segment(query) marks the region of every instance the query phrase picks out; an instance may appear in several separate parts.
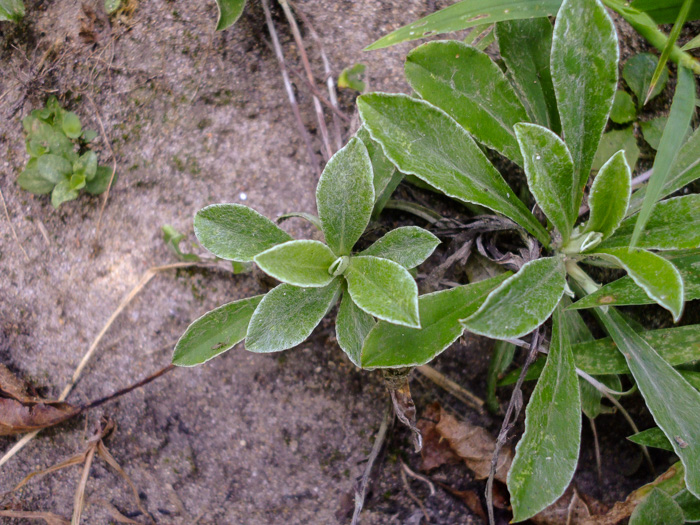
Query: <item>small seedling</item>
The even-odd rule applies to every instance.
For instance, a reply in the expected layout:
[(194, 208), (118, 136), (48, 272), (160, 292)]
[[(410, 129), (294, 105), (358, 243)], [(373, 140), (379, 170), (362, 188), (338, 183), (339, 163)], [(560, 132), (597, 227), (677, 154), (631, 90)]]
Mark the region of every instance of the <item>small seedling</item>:
[(78, 116), (61, 108), (55, 97), (49, 97), (45, 108), (34, 110), (22, 122), (26, 136), (26, 148), (31, 158), (17, 180), (20, 187), (34, 194), (40, 195), (51, 193), (51, 203), (57, 209), (62, 203), (77, 198), (81, 189), (85, 189), (89, 193), (95, 195), (100, 194), (106, 190), (112, 176), (112, 169), (99, 165), (96, 153), (89, 148), (89, 143), (98, 135), (92, 130), (83, 130)]

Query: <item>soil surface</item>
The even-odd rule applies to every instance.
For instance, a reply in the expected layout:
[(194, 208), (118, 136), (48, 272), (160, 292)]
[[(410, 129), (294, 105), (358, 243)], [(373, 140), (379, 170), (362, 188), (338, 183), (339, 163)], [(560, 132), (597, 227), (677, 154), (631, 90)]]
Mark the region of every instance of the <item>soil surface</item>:
[[(187, 249), (202, 252), (193, 242), (192, 217), (202, 206), (217, 202), (242, 202), (271, 217), (294, 211), (315, 213), (314, 189), (317, 181), (289, 105), (259, 2), (251, 1), (235, 28), (215, 34), (215, 1), (129, 0), (134, 11), (108, 20), (100, 2), (27, 0), (27, 17), (19, 26), (0, 22), (0, 185), (9, 213), (0, 220), (0, 362), (39, 388), (44, 396), (56, 399), (90, 345), (114, 311), (150, 267), (177, 262), (162, 240), (161, 225), (170, 224), (188, 235)], [(253, 355), (239, 347), (200, 367), (174, 370), (159, 380), (89, 414), (42, 433), (0, 469), (0, 491), (9, 490), (26, 475), (81, 452), (103, 415), (118, 425), (107, 446), (138, 488), (142, 504), (159, 524), (294, 524), (349, 523), (353, 492), (389, 402), (380, 376), (356, 370), (336, 345), (331, 322), (324, 322), (309, 341), (292, 351), (271, 355)], [(167, 365), (176, 340), (192, 320), (218, 305), (265, 291), (267, 285), (254, 276), (199, 269), (160, 272), (127, 307), (106, 334), (68, 400), (80, 404), (111, 393)], [(47, 197), (33, 197), (13, 182), (27, 160), (20, 120), (52, 94), (80, 116), (85, 126), (105, 133), (115, 154), (119, 179), (109, 195), (99, 232), (97, 226), (103, 198), (84, 195), (54, 211)], [(413, 44), (365, 54), (361, 49), (384, 34), (450, 3), (441, 1), (301, 0), (295, 3), (308, 16), (321, 39), (335, 75), (356, 62), (367, 63), (371, 90), (409, 91), (403, 79), (402, 58)], [(481, 523), (461, 501), (439, 487), (433, 496), (423, 481), (401, 478), (401, 460), (417, 471), (420, 457), (412, 451), (407, 430), (395, 426), (376, 465), (362, 524), (416, 524), (426, 522), (419, 500), (434, 524)], [(627, 432), (619, 416), (603, 416), (604, 484), (597, 483), (590, 430), (585, 429), (580, 481), (593, 496), (611, 503), (652, 476), (641, 467), (638, 451), (618, 438)], [(81, 468), (71, 467), (35, 480), (2, 501), (8, 508), (54, 512), (69, 519)], [(90, 472), (83, 523), (114, 523), (104, 500), (125, 515), (145, 524), (126, 483), (98, 458)], [(490, 343), (480, 338), (457, 343), (435, 363), (436, 368), (483, 398)], [(419, 414), (434, 401), (497, 432), (500, 419), (480, 417), (424, 379), (412, 384)], [(458, 490), (484, 490), (465, 467), (452, 465), (430, 475)], [(291, 67), (301, 71), (301, 62), (281, 10), (273, 5), (273, 15)], [(301, 81), (295, 84), (304, 122), (321, 151), (309, 94)], [(317, 78), (323, 78), (321, 59), (305, 24), (301, 26)], [(296, 235), (310, 236), (314, 233), (296, 219), (284, 224)], [(111, 165), (110, 148), (98, 139), (101, 162)], [(345, 91), (340, 101), (351, 117), (353, 95)], [(0, 448), (7, 451), (18, 438), (0, 438)], [(385, 221), (401, 221), (402, 216), (389, 213)]]

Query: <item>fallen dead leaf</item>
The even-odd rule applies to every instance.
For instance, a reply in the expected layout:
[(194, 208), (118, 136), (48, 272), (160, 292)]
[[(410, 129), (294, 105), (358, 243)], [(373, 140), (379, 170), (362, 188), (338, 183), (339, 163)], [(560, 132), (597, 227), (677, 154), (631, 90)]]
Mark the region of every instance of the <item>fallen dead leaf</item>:
[(446, 464), (451, 464), (459, 462), (460, 458), (453, 452), (448, 441), (443, 438), (437, 430), (436, 426), (440, 418), (441, 409), (439, 403), (435, 402), (427, 407), (417, 424), (417, 426), (423, 437), (423, 447), (421, 451), (421, 461), (420, 470), (426, 472), (434, 469)]

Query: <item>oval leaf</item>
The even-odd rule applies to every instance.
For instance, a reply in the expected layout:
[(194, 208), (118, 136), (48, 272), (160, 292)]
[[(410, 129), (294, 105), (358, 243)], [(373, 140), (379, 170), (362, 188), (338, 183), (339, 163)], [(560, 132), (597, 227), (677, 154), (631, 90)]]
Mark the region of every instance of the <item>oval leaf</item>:
[(404, 173), (414, 175), (451, 197), (466, 202), (479, 204), (511, 218), (526, 229), (545, 245), (549, 245), (549, 235), (523, 203), (517, 197), (466, 131), (443, 111), (428, 103), (405, 96), (374, 93), (358, 97), (358, 106), (361, 116), (373, 139), (381, 144), (387, 157)]
[(335, 279), (328, 286), (321, 288), (300, 288), (285, 283), (278, 286), (265, 295), (252, 317), (249, 324), (245, 342), (246, 349), (252, 352), (265, 353), (280, 351), (291, 348), (306, 340), (337, 300), (341, 283), (340, 279)]
[(216, 0), (219, 13), (217, 23), (216, 30), (221, 31), (226, 29), (234, 24), (238, 19), (240, 17), (245, 6), (245, 0)]
[(479, 141), (522, 166), (522, 158), (513, 127), (517, 122), (529, 121), (528, 115), (502, 70), (483, 52), (457, 41), (439, 41), (425, 44), (415, 49), (407, 56), (405, 64), (405, 75), (411, 86), (423, 99), (444, 110)]
[(415, 281), (405, 268), (390, 260), (371, 256), (351, 257), (350, 263), (344, 274), (347, 281), (349, 294), (358, 307), (371, 315), (391, 323), (414, 327), (420, 327), (418, 307), (418, 293)]
[[(622, 75), (625, 81), (637, 98), (637, 104), (640, 109), (643, 105), (651, 84), (651, 80), (658, 63), (658, 57), (650, 53), (640, 53), (629, 58), (626, 62), (622, 71)], [(663, 90), (668, 80), (668, 71), (664, 68), (663, 72), (649, 98), (650, 100), (660, 94)]]
[(322, 287), (328, 285), (333, 278), (328, 270), (336, 259), (335, 255), (327, 246), (320, 242), (311, 240), (296, 240), (277, 245), (255, 256), (254, 261), (265, 273), (280, 281), (300, 287)]
[(383, 322), (377, 323), (365, 340), (362, 350), (361, 364), (363, 368), (391, 368), (413, 366), (419, 366), (430, 361), (457, 340), (464, 331), (459, 320), (475, 312), (492, 290), (510, 274), (504, 274), (493, 278), (475, 283), (423, 295), (419, 299), (419, 309), (422, 328), (411, 328)]
[(516, 448), (516, 454), (509, 472), (507, 482), (513, 508), (513, 522), (525, 521), (553, 503), (563, 494), (573, 477), (578, 461), (581, 437), (581, 404), (578, 380), (567, 330), (560, 307), (555, 310), (551, 342), (545, 366), (526, 409), (525, 431)]
[(571, 155), (566, 145), (560, 138), (551, 131), (539, 125), (522, 123), (516, 125), (515, 132), (523, 156), (528, 185), (539, 206), (561, 235), (564, 244), (568, 241), (578, 214), (578, 208), (576, 204), (576, 191), (574, 183), (574, 168)]
[(563, 138), (571, 152), (575, 168), (574, 187), (576, 192), (575, 209), (579, 207), (598, 145), (607, 122), (617, 85), (619, 49), (614, 25), (605, 9), (598, 0), (564, 0), (557, 16), (554, 28), (551, 61), (552, 67), (551, 72), (561, 120)]
[(656, 488), (652, 488), (650, 492), (634, 509), (629, 521), (629, 525), (684, 525), (685, 521), (682, 509), (675, 501), (672, 497), (665, 492)]
[(366, 128), (363, 126), (356, 132), (356, 137), (362, 141), (367, 149), (372, 164), (373, 178), (373, 184), (375, 196), (375, 203), (373, 213), (373, 217), (377, 217), (381, 212), (394, 191), (404, 177), (384, 154), (380, 145), (376, 142), (372, 140)]
[(589, 196), (590, 218), (583, 232), (600, 232), (606, 238), (616, 231), (626, 213), (631, 193), (631, 172), (623, 151), (619, 151), (608, 160), (596, 176), (592, 185)]
[(276, 245), (292, 240), (291, 236), (279, 228), (271, 221), (257, 212), (245, 206), (237, 204), (213, 204), (202, 209), (194, 216), (194, 231), (197, 238), (204, 247), (219, 258), (241, 262), (252, 261), (256, 255)]
[(377, 324), (374, 318), (359, 308), (353, 301), (349, 294), (344, 293), (336, 320), (336, 338), (340, 347), (346, 354), (353, 364), (362, 368), (361, 361), (362, 346), (367, 336), (375, 325)]
[(391, 260), (408, 269), (414, 268), (426, 260), (440, 243), (439, 239), (428, 231), (416, 226), (399, 227), (389, 232), (359, 254), (368, 255)]
[(250, 320), (255, 310), (264, 296), (260, 295), (230, 303), (208, 312), (193, 322), (179, 339), (175, 347), (172, 359), (172, 363), (178, 366), (193, 366), (201, 364), (230, 349), (245, 338)]
[(529, 333), (547, 320), (559, 302), (566, 288), (566, 275), (563, 260), (559, 257), (537, 259), (525, 264), (518, 273), (510, 277), (491, 293), (476, 313), (461, 321), (466, 330), (495, 339), (514, 339)]
[(361, 140), (353, 137), (347, 145), (336, 153), (327, 164), (320, 178), (316, 192), (317, 206), (326, 241), (335, 254), (339, 256), (350, 254), (351, 250), (366, 228), (371, 216), (374, 204), (373, 173), (372, 166), (367, 149)]

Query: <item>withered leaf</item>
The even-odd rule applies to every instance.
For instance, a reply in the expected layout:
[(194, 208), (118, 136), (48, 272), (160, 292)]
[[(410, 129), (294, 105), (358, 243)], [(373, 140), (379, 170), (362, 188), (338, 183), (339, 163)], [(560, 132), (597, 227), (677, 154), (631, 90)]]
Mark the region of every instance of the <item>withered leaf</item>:
[(421, 461), (420, 470), (427, 472), (443, 465), (459, 462), (460, 458), (453, 452), (448, 441), (443, 438), (437, 430), (436, 426), (440, 418), (441, 409), (439, 403), (435, 402), (427, 407), (417, 425), (423, 437), (423, 447), (421, 451)]

